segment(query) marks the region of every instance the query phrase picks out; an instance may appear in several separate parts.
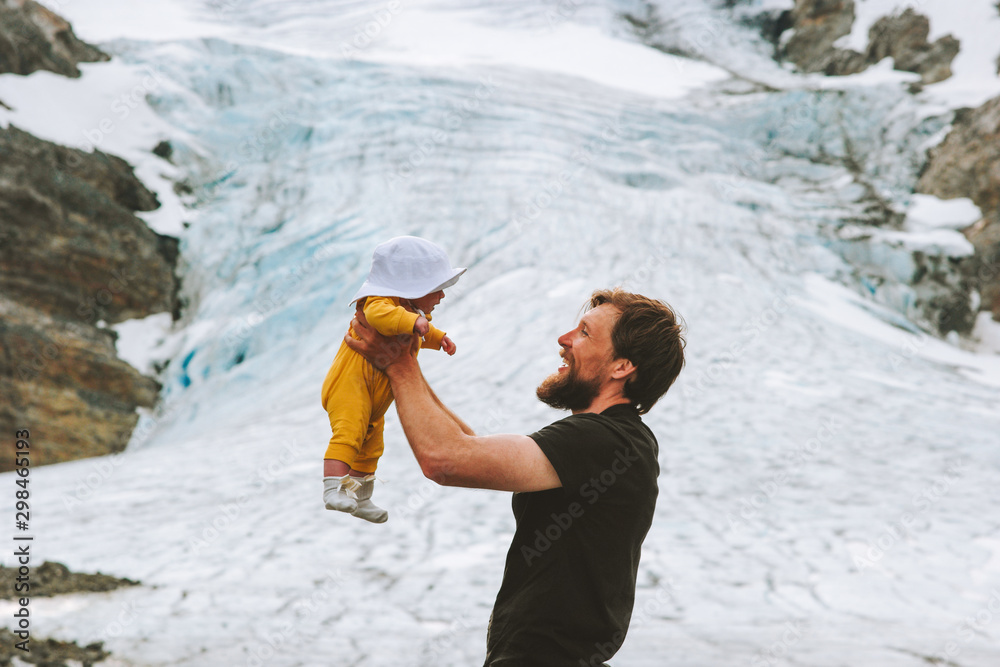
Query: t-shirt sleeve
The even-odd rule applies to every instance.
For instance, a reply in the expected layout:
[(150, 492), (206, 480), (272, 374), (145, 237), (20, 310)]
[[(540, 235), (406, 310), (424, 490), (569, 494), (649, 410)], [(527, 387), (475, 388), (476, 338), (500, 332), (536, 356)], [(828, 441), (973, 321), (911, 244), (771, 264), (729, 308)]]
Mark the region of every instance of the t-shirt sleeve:
[(564, 418), (547, 426), (529, 436), (536, 442), (548, 459), (557, 473), (564, 489), (568, 492), (579, 493), (584, 486), (601, 477), (601, 473), (611, 469), (620, 453), (627, 446), (604, 422), (600, 416), (586, 413)]

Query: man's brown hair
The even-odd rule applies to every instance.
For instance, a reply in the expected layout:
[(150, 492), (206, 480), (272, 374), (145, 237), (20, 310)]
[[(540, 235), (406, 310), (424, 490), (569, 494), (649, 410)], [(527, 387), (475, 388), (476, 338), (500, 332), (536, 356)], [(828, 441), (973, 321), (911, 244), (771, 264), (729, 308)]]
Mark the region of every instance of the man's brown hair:
[(637, 370), (624, 386), (624, 393), (641, 414), (646, 414), (675, 381), (684, 364), (684, 348), (686, 344), (683, 327), (672, 308), (662, 301), (631, 293), (619, 288), (595, 290), (591, 297), (589, 310), (608, 303), (621, 311), (612, 328), (611, 337), (615, 358), (629, 360)]

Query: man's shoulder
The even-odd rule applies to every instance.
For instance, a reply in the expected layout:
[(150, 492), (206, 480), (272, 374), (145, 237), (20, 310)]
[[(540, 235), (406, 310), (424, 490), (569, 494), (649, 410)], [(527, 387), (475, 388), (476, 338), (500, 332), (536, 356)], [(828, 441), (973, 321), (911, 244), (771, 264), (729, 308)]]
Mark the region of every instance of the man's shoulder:
[(626, 403), (612, 406), (599, 413), (586, 412), (570, 415), (552, 423), (529, 436), (538, 443), (546, 454), (550, 453), (552, 447), (564, 446), (578, 452), (583, 453), (579, 446), (586, 443), (589, 449), (598, 451), (610, 448), (614, 449), (623, 446), (641, 451), (648, 451), (654, 458), (657, 454), (658, 444), (652, 431), (645, 425), (634, 406)]

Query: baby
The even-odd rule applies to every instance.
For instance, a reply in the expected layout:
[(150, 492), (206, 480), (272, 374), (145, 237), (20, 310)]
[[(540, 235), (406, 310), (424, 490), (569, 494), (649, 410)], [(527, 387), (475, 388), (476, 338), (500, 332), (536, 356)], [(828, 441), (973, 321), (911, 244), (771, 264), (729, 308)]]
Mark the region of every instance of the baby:
[[(328, 413), (333, 434), (324, 457), (324, 501), (327, 509), (342, 511), (374, 523), (387, 521), (388, 512), (371, 502), (377, 463), (383, 452), (384, 415), (393, 400), (390, 383), (386, 375), (342, 342), (322, 387), (322, 403)], [(457, 347), (445, 333), (430, 324), (431, 312), (444, 296), (443, 290), (457, 282), (466, 268), (453, 269), (444, 250), (432, 242), (412, 236), (400, 236), (376, 246), (368, 278), (352, 300), (364, 313), (368, 323), (383, 335), (416, 334), (422, 338), (421, 348), (441, 349), (452, 356)], [(350, 335), (359, 338), (351, 328)]]

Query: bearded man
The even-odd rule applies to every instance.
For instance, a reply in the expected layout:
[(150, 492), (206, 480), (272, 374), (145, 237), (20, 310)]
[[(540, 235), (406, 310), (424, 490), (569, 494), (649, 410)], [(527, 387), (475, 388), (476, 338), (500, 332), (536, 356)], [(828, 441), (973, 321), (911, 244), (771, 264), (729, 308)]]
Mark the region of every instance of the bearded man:
[(421, 374), (416, 358), (409, 354), (408, 342), (386, 339), (368, 326), (360, 312), (351, 326), (361, 338), (346, 337), (347, 344), (387, 372), (404, 432), (425, 476), (443, 485), (512, 491), (516, 529), (488, 629), (485, 667), (599, 667), (621, 647), (631, 618), (641, 546), (651, 524), (658, 492), (658, 444), (641, 418), (671, 386), (683, 367), (684, 333), (673, 310), (663, 302), (619, 289), (595, 291), (577, 327), (558, 338), (564, 365), (537, 388), (538, 398), (554, 408), (570, 410), (572, 414), (528, 436), (511, 434), (478, 436), (439, 400)]

